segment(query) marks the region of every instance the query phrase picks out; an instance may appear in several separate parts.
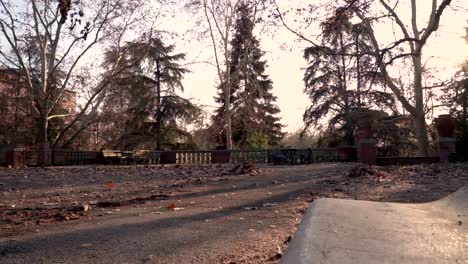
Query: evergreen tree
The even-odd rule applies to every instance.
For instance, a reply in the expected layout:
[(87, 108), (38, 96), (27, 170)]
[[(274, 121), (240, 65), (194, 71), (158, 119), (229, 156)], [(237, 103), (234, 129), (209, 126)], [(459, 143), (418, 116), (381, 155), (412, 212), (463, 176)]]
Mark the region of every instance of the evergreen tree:
[[(457, 71), (453, 79), (452, 83), (443, 89), (443, 93), (441, 96), (441, 100), (448, 109), (450, 114), (457, 119), (456, 133), (457, 145), (457, 152), (463, 155), (465, 160), (468, 160), (468, 57), (461, 66), (461, 70)], [(465, 41), (468, 46), (468, 25), (465, 29), (466, 30)]]
[[(185, 58), (185, 54), (173, 54), (175, 48), (172, 44), (166, 47), (159, 37), (144, 36), (138, 40), (128, 43), (124, 48), (124, 52), (115, 49), (106, 54), (111, 59), (116, 56), (122, 56), (124, 70), (116, 79), (114, 89), (107, 99), (104, 109), (104, 114), (116, 123), (117, 127), (124, 129), (115, 135), (111, 135), (108, 141), (113, 142), (113, 146), (126, 149), (131, 149), (136, 147), (161, 149), (164, 144), (175, 144), (180, 137), (191, 140), (191, 136), (179, 126), (178, 121), (194, 122), (201, 110), (187, 100), (177, 95), (177, 90), (184, 90), (181, 81), (187, 70), (179, 64)], [(121, 116), (115, 118), (111, 117), (116, 114)]]
[[(255, 23), (253, 19), (250, 7), (248, 3), (242, 2), (238, 8), (234, 34), (231, 44), (230, 65), (231, 63), (231, 101), (233, 114), (232, 115), (232, 131), (234, 144), (239, 147), (259, 147), (258, 143), (252, 144), (250, 142), (262, 142), (266, 136), (269, 146), (275, 146), (279, 144), (284, 135), (278, 114), (281, 112), (275, 103), (277, 99), (272, 93), (273, 84), (269, 77), (265, 72), (267, 67), (266, 61), (262, 59), (264, 53), (260, 48), (260, 43), (253, 34)], [(214, 124), (218, 126), (218, 131), (222, 131), (223, 124), (224, 102), (224, 95), (223, 84), (225, 80), (222, 80), (216, 100), (221, 106), (218, 108), (214, 117)], [(222, 143), (225, 137), (220, 133), (219, 141)]]
[(391, 93), (379, 90), (375, 87), (383, 81), (376, 68), (371, 65), (377, 65), (375, 59), (368, 54), (370, 47), (370, 38), (360, 24), (353, 25), (345, 13), (338, 10), (336, 16), (333, 16), (321, 24), (322, 34), (322, 44), (305, 49), (305, 58), (309, 64), (306, 70), (304, 79), (305, 83), (305, 92), (311, 100), (311, 106), (307, 108), (304, 114), (305, 131), (311, 127), (319, 127), (322, 119), (329, 118), (328, 128), (343, 137), (340, 144), (354, 145), (354, 132), (356, 128), (356, 116), (367, 115), (372, 108), (379, 108), (396, 112), (394, 99)]

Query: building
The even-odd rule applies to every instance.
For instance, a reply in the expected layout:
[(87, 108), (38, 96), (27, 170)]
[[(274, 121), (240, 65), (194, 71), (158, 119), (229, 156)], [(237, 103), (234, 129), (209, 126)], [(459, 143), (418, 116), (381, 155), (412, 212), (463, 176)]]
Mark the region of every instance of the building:
[[(18, 70), (5, 68), (0, 68), (0, 114), (2, 117), (0, 120), (0, 145), (21, 146), (30, 147), (35, 145), (37, 112), (33, 104), (34, 102), (33, 92), (29, 89), (25, 79)], [(63, 94), (58, 106), (54, 111), (58, 114), (76, 114), (77, 100), (76, 92), (66, 90)]]

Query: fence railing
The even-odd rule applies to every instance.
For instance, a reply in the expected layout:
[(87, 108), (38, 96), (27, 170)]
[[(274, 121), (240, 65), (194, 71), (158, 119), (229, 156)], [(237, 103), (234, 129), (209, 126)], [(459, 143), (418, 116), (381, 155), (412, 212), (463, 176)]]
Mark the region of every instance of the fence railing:
[(315, 148), (311, 149), (313, 157), (312, 155), (312, 158), (313, 162), (333, 162), (338, 161), (338, 153), (336, 148)]
[(211, 155), (211, 151), (177, 151), (176, 154), (176, 163), (179, 164), (209, 164), (212, 162)]
[(269, 155), (270, 151), (268, 150), (234, 150), (232, 151), (231, 152), (230, 163), (241, 163), (245, 162), (260, 163), (268, 163), (269, 161)]
[(66, 150), (52, 150), (52, 165), (80, 165), (95, 164), (102, 160), (101, 156), (101, 152), (93, 151)]
[[(292, 164), (299, 164), (319, 162), (334, 162), (338, 161), (338, 153), (336, 148), (318, 148), (312, 149), (308, 149), (272, 149), (268, 150), (264, 149), (258, 150), (215, 150), (193, 151), (186, 150), (168, 151), (150, 151), (146, 150), (130, 151), (115, 151), (109, 150), (103, 151), (88, 151), (72, 150), (54, 149), (49, 152), (51, 164), (56, 166), (73, 165), (104, 164), (135, 164), (139, 163), (152, 164), (205, 164), (228, 163), (242, 163), (246, 162), (257, 163)], [(21, 151), (22, 158), (26, 166), (34, 166), (38, 165), (39, 152), (32, 150)], [(2, 151), (2, 157), (5, 161), (8, 155)]]
[(0, 149), (0, 165), (6, 165), (7, 163), (6, 156), (6, 152), (7, 154), (8, 149)]
[(230, 150), (194, 151), (153, 151), (148, 154), (149, 157), (153, 157), (150, 163), (175, 164), (201, 164), (224, 163), (242, 163), (246, 162), (257, 163), (277, 163), (298, 164), (318, 162), (334, 162), (338, 161), (338, 152), (336, 148), (316, 148), (314, 149), (272, 149), (268, 150), (264, 149), (260, 150)]

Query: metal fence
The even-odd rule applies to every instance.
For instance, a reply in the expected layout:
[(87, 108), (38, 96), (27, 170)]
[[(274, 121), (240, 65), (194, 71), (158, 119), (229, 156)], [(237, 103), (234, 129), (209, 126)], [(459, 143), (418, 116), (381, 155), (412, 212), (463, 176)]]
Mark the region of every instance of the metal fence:
[(6, 162), (6, 157), (7, 149), (0, 149), (0, 165), (6, 165), (7, 161)]
[(270, 159), (269, 158), (270, 151), (268, 150), (232, 150), (231, 153), (230, 159), (230, 163), (242, 163), (246, 162), (257, 163), (268, 163)]
[(102, 152), (92, 151), (67, 150), (66, 150), (57, 149), (52, 151), (52, 155), (51, 157), (53, 165), (81, 165), (94, 164), (102, 162)]
[(312, 162), (334, 162), (338, 161), (338, 152), (336, 148), (313, 148), (312, 150), (311, 148), (312, 154)]

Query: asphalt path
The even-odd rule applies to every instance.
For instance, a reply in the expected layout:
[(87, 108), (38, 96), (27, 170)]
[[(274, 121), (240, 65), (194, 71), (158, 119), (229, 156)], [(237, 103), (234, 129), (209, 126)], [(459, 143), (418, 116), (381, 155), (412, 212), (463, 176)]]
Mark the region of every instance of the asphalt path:
[[(277, 262), (275, 256), (284, 246), (284, 242), (301, 220), (304, 204), (304, 199), (311, 190), (308, 184), (334, 175), (346, 173), (352, 165), (328, 164), (291, 167), (277, 167), (259, 176), (243, 175), (209, 186), (201, 186), (166, 201), (155, 201), (139, 206), (129, 206), (116, 209), (101, 209), (104, 216), (86, 221), (62, 223), (44, 227), (26, 235), (0, 239), (0, 263), (70, 263), (75, 264), (90, 263), (254, 263)], [(180, 210), (168, 210), (167, 204), (175, 203)]]

